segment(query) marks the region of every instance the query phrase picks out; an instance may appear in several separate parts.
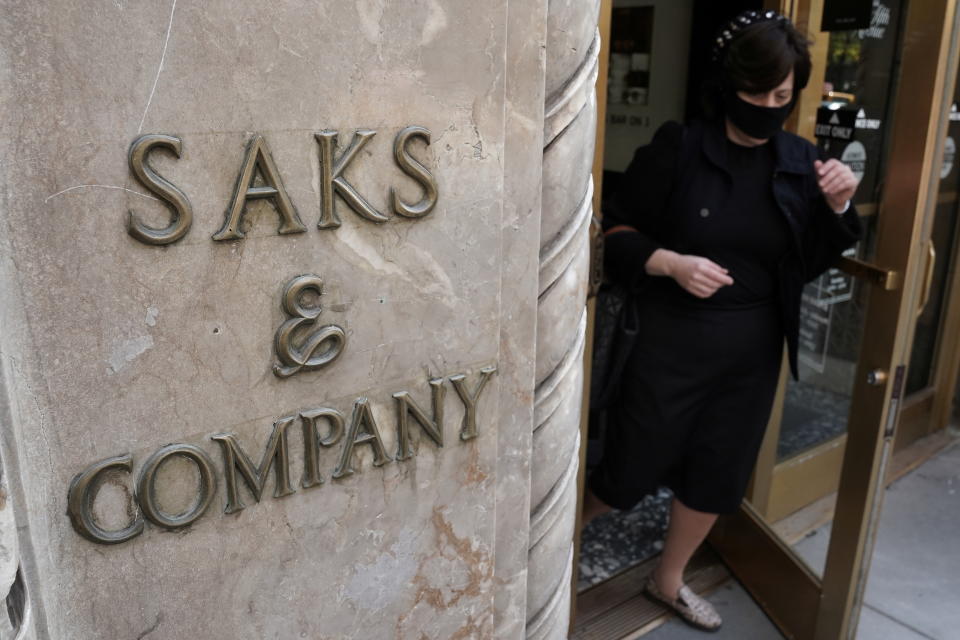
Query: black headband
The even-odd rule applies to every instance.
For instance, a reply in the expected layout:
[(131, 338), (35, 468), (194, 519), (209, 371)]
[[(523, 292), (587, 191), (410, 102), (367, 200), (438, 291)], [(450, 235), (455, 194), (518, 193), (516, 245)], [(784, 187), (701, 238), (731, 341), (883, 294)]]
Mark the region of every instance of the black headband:
[(775, 11), (769, 10), (763, 11), (749, 10), (740, 14), (725, 25), (718, 33), (714, 43), (712, 59), (717, 62), (721, 59), (727, 47), (731, 43), (741, 30), (758, 23), (774, 21), (789, 23), (789, 18)]

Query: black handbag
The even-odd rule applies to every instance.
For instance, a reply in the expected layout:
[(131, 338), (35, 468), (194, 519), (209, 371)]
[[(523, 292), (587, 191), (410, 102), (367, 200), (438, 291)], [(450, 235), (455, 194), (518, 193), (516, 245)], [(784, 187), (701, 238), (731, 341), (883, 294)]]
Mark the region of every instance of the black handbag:
[(619, 392), (623, 369), (637, 336), (638, 328), (638, 314), (635, 296), (629, 292), (625, 286), (612, 283), (604, 283), (597, 294), (595, 311), (590, 398), (590, 411), (609, 409)]
[(636, 340), (639, 328), (639, 322), (636, 296), (623, 285), (606, 282), (601, 285), (596, 297), (588, 423), (587, 469), (591, 469), (599, 464), (607, 438), (608, 412), (614, 405), (620, 393), (622, 374), (627, 360)]

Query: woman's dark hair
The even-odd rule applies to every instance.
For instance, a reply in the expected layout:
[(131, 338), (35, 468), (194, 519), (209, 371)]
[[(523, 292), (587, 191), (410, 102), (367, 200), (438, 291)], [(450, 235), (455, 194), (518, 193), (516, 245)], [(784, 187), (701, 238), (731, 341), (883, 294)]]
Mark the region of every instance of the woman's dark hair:
[(810, 77), (812, 65), (809, 50), (810, 43), (786, 18), (757, 22), (739, 30), (734, 38), (720, 50), (711, 73), (704, 86), (704, 111), (708, 117), (719, 118), (723, 114), (723, 91), (743, 91), (751, 93), (761, 93), (773, 90), (782, 83), (792, 70), (794, 74), (794, 103), (800, 90), (806, 87)]

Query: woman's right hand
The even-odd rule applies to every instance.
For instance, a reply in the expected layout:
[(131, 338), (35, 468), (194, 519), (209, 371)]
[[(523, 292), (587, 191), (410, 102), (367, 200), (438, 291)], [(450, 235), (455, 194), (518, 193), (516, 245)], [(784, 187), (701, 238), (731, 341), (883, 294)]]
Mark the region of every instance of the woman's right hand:
[(665, 249), (659, 249), (651, 255), (646, 264), (646, 271), (652, 275), (659, 275), (672, 277), (680, 286), (693, 295), (700, 298), (708, 298), (715, 294), (721, 287), (732, 285), (734, 281), (728, 274), (728, 270), (703, 257), (679, 254)]

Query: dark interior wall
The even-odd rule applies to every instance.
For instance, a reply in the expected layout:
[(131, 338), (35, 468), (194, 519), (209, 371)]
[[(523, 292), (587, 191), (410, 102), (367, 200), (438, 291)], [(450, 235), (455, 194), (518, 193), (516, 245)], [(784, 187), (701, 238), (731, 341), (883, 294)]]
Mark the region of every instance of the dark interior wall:
[(710, 68), (713, 45), (716, 34), (724, 24), (742, 12), (751, 9), (758, 10), (763, 8), (762, 0), (747, 1), (743, 0), (694, 0), (694, 17), (691, 29), (691, 36), (687, 93), (687, 100), (685, 116), (688, 121), (700, 115), (701, 111), (700, 97), (702, 84)]
[[(685, 120), (690, 121), (701, 113), (700, 99), (702, 82), (709, 71), (714, 37), (721, 26), (743, 11), (751, 9), (763, 9), (763, 0), (694, 0), (694, 7), (689, 54), (689, 64), (687, 72), (687, 94), (685, 110)], [(606, 199), (619, 188), (623, 173), (605, 170), (603, 174), (602, 198)]]

